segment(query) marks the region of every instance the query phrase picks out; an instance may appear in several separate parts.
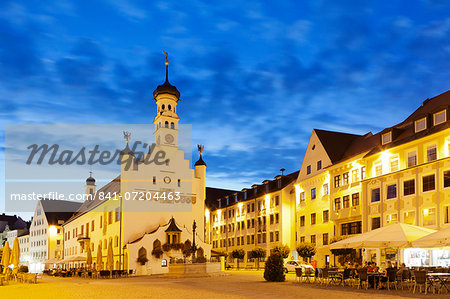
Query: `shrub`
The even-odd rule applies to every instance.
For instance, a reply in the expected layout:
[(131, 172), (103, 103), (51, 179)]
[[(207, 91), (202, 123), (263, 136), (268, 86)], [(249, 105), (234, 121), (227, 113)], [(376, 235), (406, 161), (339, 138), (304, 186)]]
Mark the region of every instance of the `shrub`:
[(264, 278), (266, 281), (275, 282), (280, 282), (285, 281), (284, 267), (284, 263), (283, 258), (279, 253), (275, 252), (270, 255), (265, 263)]
[(19, 273), (28, 273), (29, 271), (28, 266), (24, 265), (21, 265), (18, 270)]
[(183, 256), (186, 258), (190, 257), (193, 251), (192, 250), (192, 245), (190, 241), (191, 240), (186, 240), (184, 244), (182, 252), (183, 252)]
[(314, 245), (310, 243), (301, 243), (296, 249), (299, 256), (303, 258), (306, 262), (307, 261), (316, 254), (316, 249)]
[(276, 245), (271, 249), (270, 254), (277, 253), (279, 253), (282, 257), (284, 259), (289, 257), (290, 252), (290, 248), (286, 245)]
[(238, 249), (236, 249), (231, 252), (231, 257), (235, 259), (237, 259), (237, 267), (239, 270), (239, 261), (245, 257), (245, 253), (244, 249), (240, 248)]

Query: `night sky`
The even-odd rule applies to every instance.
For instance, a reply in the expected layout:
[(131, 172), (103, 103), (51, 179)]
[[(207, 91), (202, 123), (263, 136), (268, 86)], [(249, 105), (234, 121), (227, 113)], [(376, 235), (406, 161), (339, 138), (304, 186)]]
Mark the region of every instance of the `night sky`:
[(258, 1), (133, 1), (129, 0), (99, 1), (4, 1), (0, 2), (0, 108), (1, 168), (4, 164), (4, 124), (61, 123), (91, 124), (152, 123), (156, 108), (151, 92), (164, 81), (164, 50), (170, 54), (170, 82), (180, 90), (181, 96), (177, 111), (183, 124), (192, 124), (193, 159), (198, 158), (194, 147), (198, 143), (204, 144), (208, 186), (241, 189), (274, 177), (282, 167), (289, 173), (299, 169), (312, 128), (363, 134), (369, 131), (376, 132), (400, 122), (417, 108), (423, 100), (448, 90), (450, 86), (450, 6), (444, 1)]

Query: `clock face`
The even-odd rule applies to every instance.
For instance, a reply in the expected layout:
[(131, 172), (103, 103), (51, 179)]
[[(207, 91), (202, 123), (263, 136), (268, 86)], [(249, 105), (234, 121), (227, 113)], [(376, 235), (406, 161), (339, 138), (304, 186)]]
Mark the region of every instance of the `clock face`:
[(174, 138), (173, 135), (169, 134), (168, 134), (166, 135), (165, 136), (165, 141), (170, 144), (171, 144), (174, 142)]
[(171, 181), (170, 177), (166, 176), (167, 177), (163, 177), (165, 178), (163, 179), (166, 184), (169, 184)]

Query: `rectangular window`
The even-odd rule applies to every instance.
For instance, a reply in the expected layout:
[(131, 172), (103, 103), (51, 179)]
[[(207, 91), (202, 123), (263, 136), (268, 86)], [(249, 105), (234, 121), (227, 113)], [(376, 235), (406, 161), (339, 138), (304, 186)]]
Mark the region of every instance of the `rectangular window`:
[(279, 240), (279, 231), (276, 231), (275, 234), (275, 241), (278, 242)]
[(300, 239), (300, 243), (305, 243), (305, 236), (301, 236)]
[(323, 245), (328, 245), (328, 233), (324, 233), (323, 236)]
[(323, 195), (328, 195), (329, 193), (329, 191), (328, 184), (324, 184), (323, 187)]
[(305, 216), (300, 216), (300, 226), (303, 227), (305, 226)]
[(395, 214), (390, 214), (386, 215), (386, 223), (389, 224), (396, 223), (398, 219), (396, 212)]
[(450, 170), (446, 170), (448, 171), (444, 171), (444, 188), (449, 187), (450, 187)]
[(311, 189), (311, 199), (315, 199), (316, 197), (316, 188), (312, 188), (314, 189)]
[(109, 213), (108, 211), (108, 224), (112, 224), (113, 220), (113, 214), (111, 210)]
[(436, 209), (434, 208), (428, 208), (424, 209), (423, 210), (423, 226), (432, 226), (436, 225)]
[(301, 192), (300, 195), (300, 202), (304, 202), (305, 200), (305, 192)]
[(434, 113), (433, 117), (433, 121), (434, 125), (437, 125), (445, 122), (446, 120), (446, 110), (442, 110), (442, 111), (435, 113)]
[(311, 235), (310, 239), (311, 237), (311, 243), (314, 244), (316, 243), (316, 236), (315, 235)]
[(270, 224), (273, 224), (274, 222), (274, 216), (272, 213), (270, 216)]
[(379, 202), (380, 200), (380, 188), (374, 188), (376, 189), (372, 189), (371, 196), (371, 202)]
[(324, 211), (323, 212), (323, 222), (326, 223), (329, 221), (329, 212), (330, 211), (326, 210)]
[(94, 226), (95, 222), (93, 219), (91, 222), (91, 231), (94, 231), (95, 225)]
[(311, 216), (311, 225), (317, 224), (316, 223), (316, 213), (312, 213)]
[(415, 211), (408, 211), (410, 212), (405, 212), (404, 215), (404, 223), (406, 224), (415, 225), (415, 217), (416, 219)]
[(422, 131), (426, 129), (426, 117), (421, 119), (420, 119), (416, 121), (415, 122), (415, 132), (418, 132)]
[(120, 209), (118, 208), (116, 208), (115, 213), (115, 219), (116, 223), (118, 221), (120, 221)]
[(397, 188), (396, 184), (392, 184), (394, 185), (389, 185), (387, 188), (387, 199), (396, 198), (397, 196)]
[(450, 223), (450, 206), (445, 206), (444, 209), (444, 223), (446, 224)]
[(352, 206), (359, 206), (359, 201), (360, 203), (359, 197), (359, 193), (356, 193), (352, 194)]
[(358, 221), (354, 222), (341, 224), (341, 234), (344, 235), (358, 234), (362, 232), (361, 231), (362, 226), (361, 221)]
[(279, 213), (276, 213), (275, 216), (275, 223), (279, 223)]
[(361, 168), (361, 180), (364, 180), (365, 179), (365, 175), (366, 171), (365, 166)]
[(317, 170), (320, 170), (322, 167), (322, 161), (320, 160), (318, 161), (317, 162)]
[(415, 180), (413, 179), (411, 180), (404, 181), (404, 196), (411, 195), (411, 194), (415, 194)]
[(433, 175), (427, 175), (429, 176), (425, 176), (422, 178), (423, 182), (423, 192), (425, 192), (430, 191), (435, 189), (435, 176)]
[(335, 198), (334, 202), (335, 204), (335, 210), (340, 210), (341, 208), (341, 202), (340, 198)]
[(415, 151), (411, 152), (409, 152), (408, 155), (408, 159), (407, 164), (408, 162), (408, 167), (413, 167), (417, 165), (417, 155)]
[(389, 132), (382, 135), (382, 145), (389, 143), (392, 141), (392, 132)]
[(275, 196), (275, 205), (278, 206), (279, 204), (279, 196)]
[(371, 218), (372, 222), (371, 220), (372, 226), (372, 230), (382, 227), (379, 225), (381, 225), (380, 222), (380, 217), (375, 217)]
[(273, 232), (270, 232), (270, 242), (273, 242), (274, 241), (274, 237)]
[(382, 163), (380, 162), (376, 163), (374, 166), (375, 172), (375, 176), (381, 176), (382, 174)]
[(345, 173), (343, 173), (343, 185), (347, 185), (349, 182), (349, 173), (347, 172)]
[(310, 174), (311, 172), (311, 165), (308, 165), (307, 168), (307, 174)]
[(348, 195), (344, 196), (343, 197), (343, 208), (349, 208), (350, 206), (350, 196)]
[(390, 159), (390, 172), (394, 172), (399, 170), (399, 159), (398, 157), (394, 157)]
[(336, 188), (340, 186), (340, 175), (336, 175), (334, 178), (334, 187)]
[(253, 202), (251, 205), (251, 212), (254, 212), (255, 208), (255, 206)]
[(427, 147), (427, 162), (429, 162), (433, 161), (437, 159), (437, 152), (436, 145), (432, 145)]
[(358, 169), (354, 169), (353, 171), (352, 169), (352, 183), (358, 182), (359, 180), (359, 171)]

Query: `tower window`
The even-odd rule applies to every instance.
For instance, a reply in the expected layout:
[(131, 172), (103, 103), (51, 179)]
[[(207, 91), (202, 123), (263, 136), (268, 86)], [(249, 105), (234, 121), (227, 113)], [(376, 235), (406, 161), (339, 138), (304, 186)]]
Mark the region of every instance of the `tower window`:
[(174, 122), (171, 122), (171, 129), (175, 129), (175, 125)]
[(165, 111), (165, 105), (163, 103), (161, 107), (163, 111), (164, 109)]
[(168, 110), (171, 111), (171, 105), (169, 103), (168, 108)]
[(169, 126), (169, 122), (167, 120), (165, 123), (165, 127), (168, 128)]

